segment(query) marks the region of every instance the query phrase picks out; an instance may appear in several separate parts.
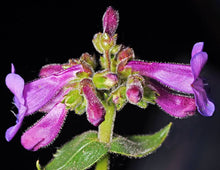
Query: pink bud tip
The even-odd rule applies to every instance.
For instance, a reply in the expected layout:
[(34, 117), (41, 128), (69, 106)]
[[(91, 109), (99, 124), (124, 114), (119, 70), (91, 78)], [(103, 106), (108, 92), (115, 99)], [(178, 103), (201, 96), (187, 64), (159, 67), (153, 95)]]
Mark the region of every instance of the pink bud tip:
[(111, 36), (113, 36), (115, 33), (118, 26), (119, 16), (118, 11), (114, 10), (111, 6), (109, 7), (108, 7), (104, 15), (103, 16), (103, 32), (107, 33)]

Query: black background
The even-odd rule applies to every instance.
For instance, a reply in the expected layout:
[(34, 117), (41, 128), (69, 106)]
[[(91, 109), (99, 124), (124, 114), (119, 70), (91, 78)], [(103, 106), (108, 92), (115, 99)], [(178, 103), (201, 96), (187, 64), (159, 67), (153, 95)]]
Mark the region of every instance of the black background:
[(0, 48), (1, 64), (0, 88), (1, 92), (1, 132), (0, 136), (1, 146), (1, 166), (7, 169), (35, 169), (35, 162), (39, 159), (41, 164), (45, 164), (50, 159), (57, 148), (74, 136), (90, 129), (97, 129), (88, 123), (85, 115), (79, 116), (69, 113), (61, 133), (54, 143), (45, 149), (34, 152), (25, 150), (20, 143), (20, 135), (43, 115), (38, 113), (25, 119), (22, 128), (10, 143), (6, 142), (4, 135), (6, 129), (14, 124), (16, 120), (10, 110), (17, 111), (12, 102), (13, 96), (4, 84), (5, 77), (10, 71), (10, 63), (14, 63), (16, 70), (27, 82), (37, 78), (39, 70), (43, 65), (51, 63), (65, 63), (70, 58), (78, 58), (83, 52), (96, 53), (91, 42), (93, 35), (102, 30), (102, 16), (108, 6), (111, 5), (120, 12), (120, 21), (117, 33), (119, 34), (118, 43), (122, 43), (133, 48), (137, 58), (150, 61), (189, 63), (191, 51), (193, 44), (200, 41), (206, 42), (204, 49), (209, 55), (208, 62), (203, 70), (203, 74), (208, 80), (211, 87), (211, 97), (215, 102), (216, 110), (213, 116), (208, 118), (203, 117), (199, 114), (190, 118), (181, 120), (170, 117), (156, 106), (149, 106), (146, 110), (142, 110), (137, 107), (128, 104), (121, 112), (117, 113), (114, 132), (122, 135), (143, 134), (153, 133), (172, 121), (174, 124), (168, 137), (160, 149), (146, 158), (133, 160), (115, 155), (111, 156), (111, 169), (144, 170), (220, 170), (220, 131), (219, 98), (220, 92), (219, 87), (220, 81), (219, 77), (220, 21), (220, 0), (148, 1), (109, 0), (91, 1), (51, 1), (7, 1), (7, 4), (1, 4), (0, 23), (0, 38), (1, 44)]

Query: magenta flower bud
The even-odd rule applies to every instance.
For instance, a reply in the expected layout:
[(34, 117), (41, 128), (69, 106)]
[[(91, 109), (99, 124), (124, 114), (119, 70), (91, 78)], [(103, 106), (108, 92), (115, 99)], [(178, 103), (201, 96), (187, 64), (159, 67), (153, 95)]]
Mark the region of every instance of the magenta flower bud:
[(97, 96), (94, 86), (92, 82), (92, 80), (88, 79), (83, 79), (80, 83), (82, 88), (81, 88), (84, 95), (86, 99), (87, 103), (87, 117), (90, 123), (91, 123), (95, 126), (99, 126), (104, 120), (105, 114), (106, 112), (104, 107)]
[(131, 75), (130, 77), (129, 75), (127, 82), (127, 86), (126, 95), (129, 102), (133, 104), (136, 104), (142, 99), (143, 95), (143, 90), (144, 92), (142, 84), (144, 80), (141, 76), (137, 75)]
[(103, 32), (107, 33), (112, 37), (115, 33), (118, 26), (119, 16), (118, 11), (114, 10), (111, 6), (109, 7), (108, 7), (104, 15), (103, 16)]
[(134, 85), (132, 86), (131, 86), (127, 89), (126, 94), (129, 101), (130, 102), (134, 104), (137, 104), (142, 98), (142, 96), (143, 94), (141, 89), (140, 86)]

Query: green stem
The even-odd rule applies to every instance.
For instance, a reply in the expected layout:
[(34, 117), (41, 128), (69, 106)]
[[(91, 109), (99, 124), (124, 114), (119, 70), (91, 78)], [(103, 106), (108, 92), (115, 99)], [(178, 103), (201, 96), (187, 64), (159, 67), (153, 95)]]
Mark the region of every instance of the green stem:
[(104, 55), (104, 56), (106, 63), (105, 62), (106, 66), (106, 68), (109, 72), (110, 71), (111, 65), (110, 57), (109, 54), (109, 50), (106, 50), (103, 55)]
[[(110, 144), (112, 140), (114, 124), (115, 116), (116, 115), (115, 106), (112, 104), (104, 104), (106, 111), (105, 119), (99, 127), (98, 136), (100, 142), (104, 142), (105, 143)], [(96, 166), (96, 170), (107, 170), (109, 165), (109, 155), (106, 155), (105, 157), (98, 162)]]
[(108, 170), (109, 168), (109, 155), (107, 155), (99, 161), (96, 165), (95, 170)]

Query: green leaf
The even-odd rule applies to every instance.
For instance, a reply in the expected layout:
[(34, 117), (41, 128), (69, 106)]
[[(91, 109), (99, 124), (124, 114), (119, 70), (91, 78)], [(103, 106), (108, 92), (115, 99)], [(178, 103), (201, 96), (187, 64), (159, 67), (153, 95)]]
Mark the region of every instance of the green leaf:
[(47, 170), (52, 170), (56, 169), (56, 170), (60, 169), (64, 170), (69, 169), (79, 170), (86, 169), (90, 167), (103, 157), (103, 156), (107, 154), (108, 150), (108, 146), (104, 143), (100, 143), (98, 140), (97, 136), (97, 132), (93, 131), (88, 131), (74, 138), (70, 142), (66, 143), (63, 147), (59, 149), (55, 155), (55, 158), (44, 168)]
[(173, 123), (169, 123), (168, 125), (159, 131), (154, 134), (150, 135), (137, 135), (126, 138), (121, 136), (116, 136), (118, 137), (113, 138), (111, 145), (110, 152), (123, 155), (125, 156), (137, 158), (144, 157), (150, 154), (158, 148), (159, 148), (164, 141), (166, 137), (167, 137), (172, 124)]

